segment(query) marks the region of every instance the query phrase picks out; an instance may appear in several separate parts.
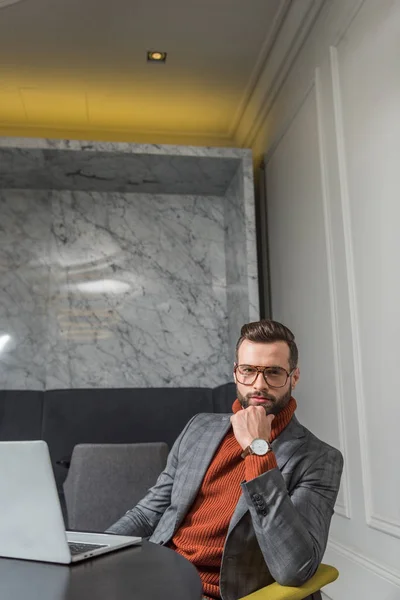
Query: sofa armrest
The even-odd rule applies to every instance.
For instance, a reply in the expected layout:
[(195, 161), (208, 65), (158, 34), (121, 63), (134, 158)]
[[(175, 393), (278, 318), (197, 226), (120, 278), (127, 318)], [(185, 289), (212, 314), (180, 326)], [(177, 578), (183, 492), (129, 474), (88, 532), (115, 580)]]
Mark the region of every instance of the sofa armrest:
[(336, 580), (339, 574), (336, 568), (325, 564), (321, 564), (315, 574), (306, 583), (301, 586), (297, 587), (282, 586), (275, 582), (242, 598), (241, 600), (302, 600), (319, 590), (324, 586)]

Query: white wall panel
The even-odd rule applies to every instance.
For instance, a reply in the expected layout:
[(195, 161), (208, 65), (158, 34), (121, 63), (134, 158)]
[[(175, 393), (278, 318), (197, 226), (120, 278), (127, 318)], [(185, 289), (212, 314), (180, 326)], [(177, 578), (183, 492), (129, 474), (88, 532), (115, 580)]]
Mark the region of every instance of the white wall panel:
[(333, 520), (325, 561), (337, 565), (341, 578), (324, 591), (331, 600), (400, 600), (400, 449), (398, 429), (400, 410), (397, 388), (400, 329), (400, 272), (398, 266), (400, 239), (397, 231), (400, 218), (400, 0), (339, 0), (327, 2), (271, 108), (255, 142), (255, 151), (265, 150), (269, 248), (273, 316), (293, 328), (300, 346), (301, 381), (297, 393), (299, 418), (320, 437), (343, 450), (346, 468)]
[(269, 208), (270, 267), (273, 315), (294, 330), (300, 349), (301, 382), (296, 395), (299, 403), (298, 414), (316, 434), (335, 446), (339, 447), (338, 419), (336, 398), (337, 392), (334, 363), (334, 352), (331, 321), (332, 317), (323, 205), (316, 94), (314, 85), (291, 124), (267, 162), (267, 188)]
[(351, 242), (354, 260), (353, 273), (355, 290), (354, 323), (357, 327), (353, 333), (360, 354), (359, 387), (359, 412), (361, 431), (361, 454), (363, 467), (367, 521), (371, 524), (400, 537), (400, 467), (395, 474), (392, 466), (400, 464), (400, 445), (396, 443), (400, 418), (400, 403), (396, 400), (399, 362), (398, 340), (400, 336), (400, 280), (398, 266), (400, 247), (398, 224), (400, 217), (400, 172), (399, 168), (400, 110), (400, 77), (398, 71), (400, 51), (400, 3), (383, 3), (363, 9), (337, 47), (338, 90), (341, 104), (347, 172)]

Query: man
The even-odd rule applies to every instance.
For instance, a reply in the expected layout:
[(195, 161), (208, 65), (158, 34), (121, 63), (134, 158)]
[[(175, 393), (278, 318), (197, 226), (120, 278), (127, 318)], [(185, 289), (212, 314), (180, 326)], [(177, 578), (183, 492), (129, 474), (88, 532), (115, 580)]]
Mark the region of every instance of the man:
[[(269, 319), (244, 325), (236, 347), (234, 374), (237, 392), (232, 415), (200, 414), (192, 418), (176, 441), (169, 455), (166, 467), (154, 486), (139, 503), (108, 530), (113, 533), (149, 537), (150, 541), (168, 546), (189, 559), (197, 568), (203, 583), (203, 592), (206, 597), (236, 600), (275, 581), (283, 585), (300, 586), (315, 573), (323, 557), (344, 461), (340, 452), (320, 440), (298, 422), (294, 414), (296, 402), (291, 393), (299, 381), (298, 352), (293, 333), (282, 324)], [(314, 600), (321, 597), (319, 593), (312, 596)]]

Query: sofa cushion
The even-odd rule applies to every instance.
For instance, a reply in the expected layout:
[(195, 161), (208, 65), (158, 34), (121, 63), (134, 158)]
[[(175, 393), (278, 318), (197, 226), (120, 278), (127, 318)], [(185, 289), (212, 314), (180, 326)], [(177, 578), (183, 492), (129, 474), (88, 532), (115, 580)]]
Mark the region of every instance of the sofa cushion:
[(13, 441), (41, 439), (42, 414), (43, 410), (43, 392), (39, 391), (21, 391), (11, 390), (9, 391), (0, 391), (0, 440), (5, 441)]
[(46, 391), (44, 400), (42, 437), (48, 443), (59, 490), (67, 474), (67, 469), (56, 463), (63, 460), (67, 462), (75, 445), (82, 443), (116, 443), (165, 442), (171, 448), (178, 435), (192, 416), (200, 412), (213, 412), (213, 401), (212, 388), (144, 388), (142, 389), (87, 389)]
[(232, 412), (232, 405), (237, 396), (236, 393), (236, 385), (232, 382), (217, 387), (212, 390), (212, 394), (213, 410), (214, 413), (228, 413)]

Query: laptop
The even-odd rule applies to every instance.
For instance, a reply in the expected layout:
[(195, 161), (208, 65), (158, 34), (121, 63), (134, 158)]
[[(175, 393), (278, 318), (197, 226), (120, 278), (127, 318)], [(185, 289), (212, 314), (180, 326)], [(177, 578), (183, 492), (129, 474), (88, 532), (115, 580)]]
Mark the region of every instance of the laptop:
[(138, 537), (103, 534), (65, 531), (65, 527), (47, 444), (43, 441), (19, 441), (17, 442), (0, 442), (0, 557), (4, 557), (67, 564), (77, 562), (126, 547), (140, 544), (142, 539)]

